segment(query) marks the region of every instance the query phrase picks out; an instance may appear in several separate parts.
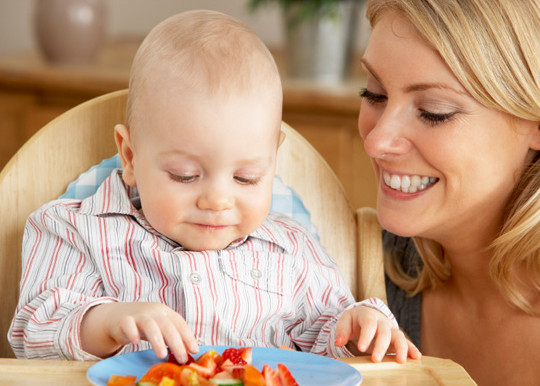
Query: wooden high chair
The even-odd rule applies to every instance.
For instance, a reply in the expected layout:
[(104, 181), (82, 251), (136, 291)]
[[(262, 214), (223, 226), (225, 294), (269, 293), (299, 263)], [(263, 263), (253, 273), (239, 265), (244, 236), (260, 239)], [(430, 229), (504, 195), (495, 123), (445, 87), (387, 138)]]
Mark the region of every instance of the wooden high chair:
[[(125, 122), (127, 91), (123, 90), (104, 95), (84, 103), (63, 114), (46, 125), (27, 142), (13, 157), (0, 174), (0, 298), (3, 304), (0, 310), (0, 357), (12, 357), (13, 353), (6, 337), (17, 303), (21, 270), (21, 246), (25, 222), (29, 214), (45, 203), (59, 197), (65, 190), (67, 185), (90, 167), (115, 154), (116, 150), (113, 135), (114, 124)], [(338, 179), (325, 161), (303, 137), (288, 125), (283, 123), (286, 138), (279, 151), (277, 172), (286, 184), (293, 187), (301, 196), (321, 237), (321, 242), (336, 261), (357, 300), (373, 296), (386, 300), (384, 282), (381, 236), (379, 227), (373, 208), (364, 208), (355, 212), (351, 207), (345, 192)]]

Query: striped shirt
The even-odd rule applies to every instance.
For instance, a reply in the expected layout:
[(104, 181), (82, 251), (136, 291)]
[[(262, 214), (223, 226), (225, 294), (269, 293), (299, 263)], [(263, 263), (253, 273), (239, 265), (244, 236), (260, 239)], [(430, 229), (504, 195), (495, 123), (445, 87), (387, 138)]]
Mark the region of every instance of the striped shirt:
[[(99, 359), (81, 349), (79, 329), (85, 312), (95, 305), (110, 302), (160, 302), (179, 312), (187, 322), (201, 345), (232, 345), (278, 347), (282, 345), (329, 356), (351, 356), (346, 348), (333, 345), (336, 321), (346, 309), (357, 305), (336, 265), (312, 235), (290, 218), (271, 212), (265, 222), (242, 242), (224, 249), (196, 252), (185, 250), (178, 244), (155, 231), (137, 209), (139, 200), (137, 190), (125, 185), (118, 170), (103, 183), (95, 194), (84, 200), (59, 200), (49, 203), (30, 215), (26, 225), (23, 243), (23, 269), (19, 302), (8, 336), (16, 357), (91, 360)], [(379, 309), (393, 319), (390, 311), (378, 299), (371, 299), (363, 304)], [(119, 353), (149, 349), (147, 341), (136, 345), (126, 345)]]

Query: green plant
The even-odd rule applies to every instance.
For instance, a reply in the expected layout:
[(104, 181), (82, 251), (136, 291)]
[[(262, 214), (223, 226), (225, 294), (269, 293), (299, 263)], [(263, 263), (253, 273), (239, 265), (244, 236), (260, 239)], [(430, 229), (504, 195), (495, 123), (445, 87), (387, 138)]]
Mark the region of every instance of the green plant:
[(303, 20), (308, 20), (318, 16), (322, 18), (326, 17), (331, 18), (337, 16), (337, 7), (340, 3), (348, 1), (365, 1), (363, 0), (248, 0), (248, 7), (253, 12), (265, 6), (276, 4), (280, 6), (284, 14), (289, 15), (291, 23), (294, 24), (301, 22)]

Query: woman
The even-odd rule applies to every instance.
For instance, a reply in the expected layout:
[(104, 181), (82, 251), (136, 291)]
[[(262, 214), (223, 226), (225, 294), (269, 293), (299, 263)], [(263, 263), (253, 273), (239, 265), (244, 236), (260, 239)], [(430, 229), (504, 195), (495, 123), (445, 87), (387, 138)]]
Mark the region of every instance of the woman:
[(362, 61), (368, 77), (359, 118), (359, 129), (379, 182), (377, 208), (380, 223), (385, 230), (384, 239), (389, 304), (405, 331), (424, 354), (452, 359), (462, 365), (479, 384), (540, 385), (540, 370), (536, 359), (540, 344), (540, 69), (540, 2), (532, 0), (368, 0), (367, 15), (373, 30)]

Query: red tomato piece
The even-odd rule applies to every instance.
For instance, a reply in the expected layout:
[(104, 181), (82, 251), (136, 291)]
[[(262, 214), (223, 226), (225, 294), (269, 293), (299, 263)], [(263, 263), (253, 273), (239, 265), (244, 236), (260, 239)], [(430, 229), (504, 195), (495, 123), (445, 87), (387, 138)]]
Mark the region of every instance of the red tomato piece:
[(182, 370), (185, 366), (180, 366), (173, 363), (162, 362), (152, 366), (141, 378), (139, 382), (151, 382), (159, 384), (162, 378), (166, 376), (172, 379), (175, 379), (176, 375), (180, 374)]

